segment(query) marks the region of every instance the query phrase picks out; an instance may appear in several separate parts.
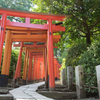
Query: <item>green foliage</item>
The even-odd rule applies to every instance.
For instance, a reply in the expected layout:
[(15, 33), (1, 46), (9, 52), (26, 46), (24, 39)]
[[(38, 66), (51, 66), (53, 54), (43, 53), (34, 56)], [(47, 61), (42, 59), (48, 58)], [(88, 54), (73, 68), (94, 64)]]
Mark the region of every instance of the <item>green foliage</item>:
[(46, 3), (44, 0), (29, 0), (33, 2), (34, 6), (35, 7), (31, 7), (32, 11), (39, 12), (49, 13), (47, 12), (49, 11)]
[[(89, 47), (87, 51), (84, 52), (81, 56), (80, 61), (79, 59), (79, 64), (83, 65), (84, 69), (84, 72), (87, 73), (92, 74), (96, 74), (96, 66), (100, 64), (100, 55), (99, 57), (100, 53), (100, 42), (96, 42), (94, 43)], [(97, 87), (97, 81), (96, 76), (89, 75), (85, 75), (84, 80), (86, 85), (90, 86), (94, 86)], [(87, 92), (97, 93), (98, 91), (94, 89), (87, 88), (87, 90), (86, 88)]]
[[(100, 26), (100, 22), (99, 18), (100, 14), (100, 1), (98, 0), (80, 0), (82, 1), (74, 0), (68, 0), (69, 3), (66, 5), (69, 7), (66, 7), (66, 14), (68, 14), (72, 16), (68, 19), (66, 19), (65, 24), (67, 29), (66, 30), (66, 31), (68, 35), (69, 39), (71, 39), (75, 41), (78, 39), (79, 41), (79, 39), (84, 40), (81, 38), (85, 38), (87, 43), (91, 44), (92, 38), (99, 33), (98, 29)], [(90, 38), (91, 36), (91, 40)], [(93, 35), (94, 34), (96, 35)]]
[(80, 43), (75, 45), (74, 45), (70, 48), (67, 50), (66, 61), (66, 66), (77, 66), (82, 53), (87, 50), (87, 44), (85, 43)]
[(60, 52), (62, 51), (58, 49), (57, 52), (57, 57), (60, 64), (63, 63), (63, 59), (65, 59), (66, 58), (67, 52), (66, 50), (62, 52)]
[(36, 7), (31, 10), (38, 12), (42, 12), (58, 14), (63, 14), (71, 16), (68, 19), (67, 17), (65, 21), (62, 25), (66, 27), (66, 32), (59, 32), (59, 33), (61, 36), (61, 40), (58, 44), (61, 50), (63, 51), (65, 47), (64, 44), (67, 43), (71, 45), (72, 46), (75, 42), (77, 43), (84, 42), (84, 41), (90, 44), (96, 39), (100, 40), (99, 39), (100, 35), (98, 33), (100, 32), (99, 27), (100, 29), (100, 17), (99, 19), (100, 13), (100, 0), (79, 0), (81, 1), (77, 0), (31, 0)]
[(20, 10), (29, 11), (29, 10), (32, 5), (30, 0), (0, 0), (0, 7), (13, 9)]
[(60, 80), (61, 78), (61, 70), (65, 69), (66, 67), (65, 62), (66, 64), (66, 59), (64, 58), (62, 58), (62, 62), (61, 67), (59, 70), (60, 70)]
[[(9, 78), (13, 78), (13, 73), (14, 67), (13, 69), (14, 65), (16, 69), (16, 67), (19, 53), (19, 50), (12, 50), (11, 56), (10, 65)], [(21, 64), (22, 62), (21, 68), (23, 68), (24, 60), (24, 54), (22, 54), (22, 60)]]
[[(16, 67), (19, 53), (19, 50), (15, 50), (13, 48), (11, 54), (10, 67), (9, 74), (9, 78), (13, 78), (14, 70), (14, 66), (16, 70)], [(22, 54), (22, 63), (21, 61), (22, 65), (21, 63), (21, 68), (23, 68), (24, 60), (24, 54)], [(3, 51), (2, 56), (1, 69), (2, 69), (3, 58), (4, 52), (4, 48)]]
[(63, 57), (61, 66), (60, 71), (65, 68), (66, 68), (65, 63), (66, 63), (66, 59), (64, 58)]
[[(29, 11), (32, 6), (33, 6), (31, 1), (29, 0), (0, 0), (0, 7), (12, 9), (18, 10)], [(19, 17), (15, 17), (9, 16), (6, 18), (12, 21), (14, 20), (15, 21), (19, 22), (23, 21), (24, 23), (24, 19), (22, 18), (20, 19)]]

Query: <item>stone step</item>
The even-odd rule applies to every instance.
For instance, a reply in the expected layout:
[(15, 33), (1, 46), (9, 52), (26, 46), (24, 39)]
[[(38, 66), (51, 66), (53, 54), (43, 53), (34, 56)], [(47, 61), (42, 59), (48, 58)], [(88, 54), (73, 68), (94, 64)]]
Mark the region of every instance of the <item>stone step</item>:
[(13, 96), (10, 94), (0, 94), (0, 100), (13, 100)]
[(76, 99), (77, 97), (76, 92), (64, 92), (52, 91), (53, 92), (49, 91), (38, 91), (38, 93), (50, 98), (57, 99)]
[(9, 90), (8, 88), (0, 88), (0, 94), (6, 94), (10, 91)]

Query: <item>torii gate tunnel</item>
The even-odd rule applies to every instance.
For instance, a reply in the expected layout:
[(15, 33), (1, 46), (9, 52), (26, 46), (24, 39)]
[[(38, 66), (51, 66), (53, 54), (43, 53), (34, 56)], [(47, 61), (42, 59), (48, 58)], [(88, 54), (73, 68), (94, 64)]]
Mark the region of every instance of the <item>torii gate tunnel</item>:
[[(42, 13), (30, 12), (24, 11), (20, 11), (8, 9), (0, 8), (0, 13), (1, 17), (0, 22), (0, 67), (1, 65), (2, 54), (3, 48), (3, 44), (5, 41), (5, 45), (4, 54), (2, 68), (0, 82), (0, 87), (3, 87), (7, 85), (8, 78), (9, 74), (10, 62), (11, 52), (12, 46), (12, 42), (21, 42), (20, 46), (20, 50), (16, 68), (16, 70), (14, 78), (16, 81), (16, 78), (20, 77), (21, 63), (22, 51), (26, 52), (25, 53), (25, 57), (23, 71), (23, 82), (26, 82), (27, 72), (28, 58), (29, 56), (29, 63), (28, 76), (28, 80), (34, 80), (45, 77), (45, 83), (47, 82), (47, 78), (49, 74), (49, 90), (52, 91), (54, 90), (55, 86), (55, 75), (57, 78), (57, 73), (58, 69), (54, 70), (55, 66), (56, 65), (58, 64), (60, 66), (58, 62), (56, 61), (54, 60), (53, 47), (53, 43), (57, 43), (61, 37), (59, 36), (61, 35), (53, 35), (53, 33), (56, 33), (60, 31), (65, 31), (65, 27), (61, 27), (61, 25), (58, 25), (52, 24), (52, 21), (63, 21), (65, 17), (64, 15), (58, 15)], [(25, 18), (25, 23), (17, 22), (12, 22), (9, 20), (7, 20), (8, 15), (9, 16), (16, 17)], [(46, 20), (47, 22), (47, 23), (43, 25), (39, 24), (34, 24), (30, 23), (31, 18), (32, 19), (37, 19)], [(37, 75), (36, 74), (40, 72), (40, 71), (39, 67), (36, 67), (36, 63), (37, 61), (39, 65), (41, 61), (42, 71), (43, 73), (41, 77), (40, 77)], [(24, 42), (33, 42), (33, 44), (31, 47), (35, 47), (33, 48), (29, 48), (30, 46), (29, 45), (25, 46)], [(40, 43), (45, 43), (45, 46), (43, 45), (39, 47), (38, 45), (34, 45), (35, 44), (39, 42)], [(32, 67), (32, 60), (34, 57), (34, 61), (33, 68)], [(55, 65), (54, 66), (54, 61), (55, 61)], [(24, 47), (24, 51), (23, 49)], [(39, 66), (38, 64), (37, 66)], [(42, 53), (44, 54), (41, 54)]]

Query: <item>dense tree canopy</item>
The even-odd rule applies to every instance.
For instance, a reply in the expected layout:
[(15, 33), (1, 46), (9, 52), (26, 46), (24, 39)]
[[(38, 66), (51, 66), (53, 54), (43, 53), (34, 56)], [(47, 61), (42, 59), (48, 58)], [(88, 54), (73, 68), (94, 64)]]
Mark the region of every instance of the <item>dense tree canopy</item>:
[(29, 10), (32, 5), (30, 0), (0, 0), (0, 7), (13, 9), (20, 10), (29, 11)]
[[(29, 9), (33, 6), (31, 1), (29, 0), (0, 0), (0, 7), (12, 9), (19, 10), (28, 11), (32, 9)], [(17, 17), (16, 18), (11, 16), (6, 17), (12, 21), (14, 20), (15, 21), (19, 22), (23, 21), (23, 20)]]
[[(38, 0), (40, 1), (36, 0), (33, 0), (33, 3), (38, 6), (35, 8), (33, 8), (33, 11), (44, 12), (54, 13), (61, 14), (70, 15), (70, 18), (66, 18), (66, 20), (64, 24), (66, 28), (66, 32), (64, 33), (60, 33), (62, 36), (62, 41), (65, 39), (65, 42), (73, 43), (73, 41), (75, 42), (80, 41), (81, 38), (81, 41), (85, 41), (89, 44), (91, 44), (91, 40), (92, 42), (93, 38), (96, 38), (99, 33), (100, 23), (99, 24), (100, 20), (100, 0)], [(63, 41), (61, 44), (61, 45), (65, 43)]]

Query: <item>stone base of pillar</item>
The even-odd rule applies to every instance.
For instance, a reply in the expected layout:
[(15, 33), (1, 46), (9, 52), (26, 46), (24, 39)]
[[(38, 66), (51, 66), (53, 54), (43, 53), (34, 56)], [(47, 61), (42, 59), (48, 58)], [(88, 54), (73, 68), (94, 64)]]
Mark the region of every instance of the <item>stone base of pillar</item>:
[(47, 89), (49, 88), (47, 79), (45, 82), (45, 84), (44, 88)]
[(49, 86), (49, 91), (54, 91), (56, 89), (54, 88), (50, 88)]
[(8, 79), (9, 75), (5, 75), (5, 85), (6, 87), (8, 83)]
[(6, 87), (8, 83), (8, 75), (1, 74), (0, 83), (0, 87)]
[(47, 78), (48, 84), (49, 87), (49, 74), (48, 76), (48, 80)]
[(39, 82), (39, 79), (37, 79), (36, 82)]
[(34, 84), (36, 81), (37, 80), (34, 80)]
[(44, 81), (40, 78), (39, 81), (40, 82)]
[(19, 85), (20, 81), (20, 78), (17, 78), (17, 82), (16, 85)]
[(17, 79), (13, 79), (12, 84), (13, 89), (16, 85), (16, 83)]
[(43, 77), (43, 81), (45, 81), (45, 77)]
[(56, 76), (55, 79), (56, 82), (58, 80)]
[(40, 81), (37, 79), (33, 81), (35, 82), (33, 83), (36, 83)]
[(29, 80), (28, 79), (27, 84), (30, 84), (32, 82)]
[(22, 82), (23, 85), (26, 85), (26, 80), (23, 79)]
[(31, 84), (35, 81), (32, 80), (30, 80), (26, 82), (28, 83), (26, 84)]
[(32, 80), (29, 82), (32, 84), (35, 82)]
[(16, 83), (17, 81), (17, 79), (13, 79), (13, 83)]

